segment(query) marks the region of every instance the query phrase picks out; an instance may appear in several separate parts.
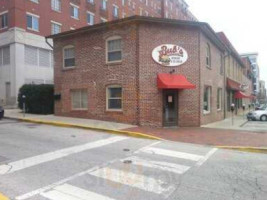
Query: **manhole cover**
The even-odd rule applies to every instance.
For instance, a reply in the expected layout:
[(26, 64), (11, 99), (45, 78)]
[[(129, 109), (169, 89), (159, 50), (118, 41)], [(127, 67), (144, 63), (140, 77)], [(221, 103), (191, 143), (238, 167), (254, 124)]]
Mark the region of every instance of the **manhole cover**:
[(124, 160), (123, 163), (126, 164), (131, 164), (132, 162), (132, 160)]

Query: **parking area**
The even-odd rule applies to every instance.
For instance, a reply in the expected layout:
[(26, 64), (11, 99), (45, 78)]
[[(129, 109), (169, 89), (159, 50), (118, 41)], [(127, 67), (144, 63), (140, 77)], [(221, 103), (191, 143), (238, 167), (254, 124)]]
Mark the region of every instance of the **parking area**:
[(265, 133), (267, 133), (267, 123), (266, 121), (262, 122), (264, 121), (248, 121), (248, 122), (244, 124), (242, 128), (245, 128), (249, 130), (250, 129), (254, 131)]

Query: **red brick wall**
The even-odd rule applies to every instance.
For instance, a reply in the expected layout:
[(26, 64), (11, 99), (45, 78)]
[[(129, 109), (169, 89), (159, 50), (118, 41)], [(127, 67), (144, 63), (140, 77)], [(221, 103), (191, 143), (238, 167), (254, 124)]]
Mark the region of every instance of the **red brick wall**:
[[(56, 40), (54, 52), (55, 60), (55, 93), (61, 93), (62, 97), (61, 101), (56, 102), (55, 109), (56, 115), (60, 115), (98, 119), (115, 121), (136, 124), (137, 120), (136, 109), (137, 105), (136, 70), (136, 26), (125, 25), (117, 29), (113, 29), (97, 32), (87, 33), (80, 35), (72, 36), (63, 40), (63, 39)], [(119, 64), (105, 64), (105, 40), (111, 36), (118, 36), (122, 37), (123, 43), (123, 61)], [(106, 111), (106, 87), (112, 84), (117, 85), (121, 85), (123, 89), (123, 112), (114, 112)], [(80, 88), (88, 88), (88, 111), (75, 111), (71, 110), (70, 93), (70, 89), (77, 89)], [(62, 47), (70, 44), (75, 46), (77, 58), (76, 57), (77, 68), (70, 70), (62, 70)]]
[[(219, 112), (217, 109), (217, 91), (218, 87), (223, 89), (222, 95), (224, 95), (224, 90), (225, 86), (224, 81), (224, 75), (220, 75), (221, 55), (224, 55), (223, 54), (207, 37), (202, 34), (200, 34), (200, 52), (201, 74), (201, 78), (200, 101), (200, 109), (201, 123), (202, 125), (224, 119), (224, 102), (222, 102), (222, 108)], [(206, 86), (210, 86), (212, 87), (211, 96), (211, 111), (208, 115), (203, 113), (204, 91), (204, 87)], [(211, 56), (211, 69), (210, 69), (206, 67), (206, 48), (207, 42), (210, 46)]]
[[(139, 63), (140, 69), (140, 119), (142, 125), (153, 125), (162, 126), (163, 116), (162, 90), (157, 89), (157, 73), (168, 73), (173, 69), (175, 70), (175, 74), (181, 74), (187, 77), (189, 81), (197, 86), (197, 89), (193, 90), (178, 90), (178, 126), (199, 126), (199, 75), (198, 77), (199, 72), (198, 53), (199, 49), (198, 40), (198, 30), (179, 27), (160, 25), (156, 24), (152, 25), (145, 24), (140, 26), (140, 65)], [(188, 53), (189, 57), (186, 63), (177, 67), (165, 67), (154, 62), (151, 55), (153, 49), (162, 44), (176, 44), (184, 48)]]

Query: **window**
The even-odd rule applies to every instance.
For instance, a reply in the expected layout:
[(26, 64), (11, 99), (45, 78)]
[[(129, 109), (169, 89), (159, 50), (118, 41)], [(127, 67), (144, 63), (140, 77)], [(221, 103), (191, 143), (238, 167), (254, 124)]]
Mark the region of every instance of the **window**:
[(121, 38), (113, 38), (115, 39), (111, 39), (107, 40), (107, 62), (118, 62), (122, 60), (122, 53), (121, 42)]
[(101, 6), (102, 10), (107, 10), (107, 0), (102, 0), (102, 2)]
[(0, 48), (0, 66), (9, 65), (10, 63), (10, 48), (11, 47), (8, 46)]
[(221, 59), (220, 68), (220, 74), (223, 75), (224, 71), (224, 57), (225, 56), (221, 55)]
[(220, 88), (218, 88), (217, 93), (217, 110), (222, 110), (222, 89)]
[(52, 10), (60, 12), (61, 10), (61, 0), (51, 0), (51, 8)]
[(94, 4), (94, 0), (87, 0), (88, 3), (93, 4)]
[(109, 86), (107, 89), (107, 110), (118, 110), (118, 111), (122, 110), (122, 88), (119, 86)]
[(206, 67), (211, 68), (211, 57), (210, 46), (211, 45), (207, 44), (206, 49)]
[(64, 55), (64, 68), (70, 68), (75, 67), (75, 50), (73, 46), (67, 46), (69, 47), (65, 47), (63, 51)]
[(210, 113), (211, 109), (211, 88), (210, 86), (206, 86), (204, 90), (204, 101), (203, 110), (204, 114)]
[(71, 91), (71, 95), (72, 109), (77, 110), (86, 110), (88, 107), (88, 94), (86, 89), (83, 89), (79, 90), (73, 90)]
[(57, 34), (61, 32), (61, 27), (62, 25), (60, 23), (54, 22), (52, 20), (51, 25), (51, 33), (53, 34)]
[(53, 56), (52, 51), (35, 47), (25, 45), (25, 53), (24, 58), (25, 60), (25, 64), (31, 66), (48, 67), (52, 67), (53, 65)]
[(114, 5), (113, 6), (113, 16), (117, 18), (118, 18), (119, 14), (119, 10), (118, 6)]
[(126, 3), (124, 2), (127, 0), (122, 0), (122, 6), (125, 6)]
[(94, 25), (94, 14), (90, 12), (87, 12), (87, 23), (90, 25)]
[(79, 19), (79, 7), (73, 4), (72, 3), (70, 7), (71, 11), (70, 9), (71, 13), (71, 17), (75, 19)]
[(5, 14), (1, 14), (0, 17), (0, 29), (3, 29), (8, 27), (8, 13), (3, 13)]
[(31, 14), (28, 13), (27, 16), (27, 28), (31, 30), (38, 31), (39, 31), (39, 16), (38, 16)]

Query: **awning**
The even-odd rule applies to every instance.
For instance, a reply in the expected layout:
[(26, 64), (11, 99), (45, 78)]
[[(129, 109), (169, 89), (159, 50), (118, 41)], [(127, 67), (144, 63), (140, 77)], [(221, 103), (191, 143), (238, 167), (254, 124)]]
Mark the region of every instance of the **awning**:
[(159, 89), (195, 89), (196, 87), (196, 86), (188, 81), (186, 77), (182, 75), (172, 74), (158, 74), (157, 80), (157, 84)]
[(237, 99), (241, 99), (246, 98), (250, 99), (253, 97), (251, 95), (247, 95), (240, 91), (236, 91), (238, 92), (235, 92), (234, 98)]
[(227, 88), (238, 91), (242, 90), (241, 89), (241, 84), (237, 83), (237, 82), (232, 80), (228, 78), (227, 79)]

